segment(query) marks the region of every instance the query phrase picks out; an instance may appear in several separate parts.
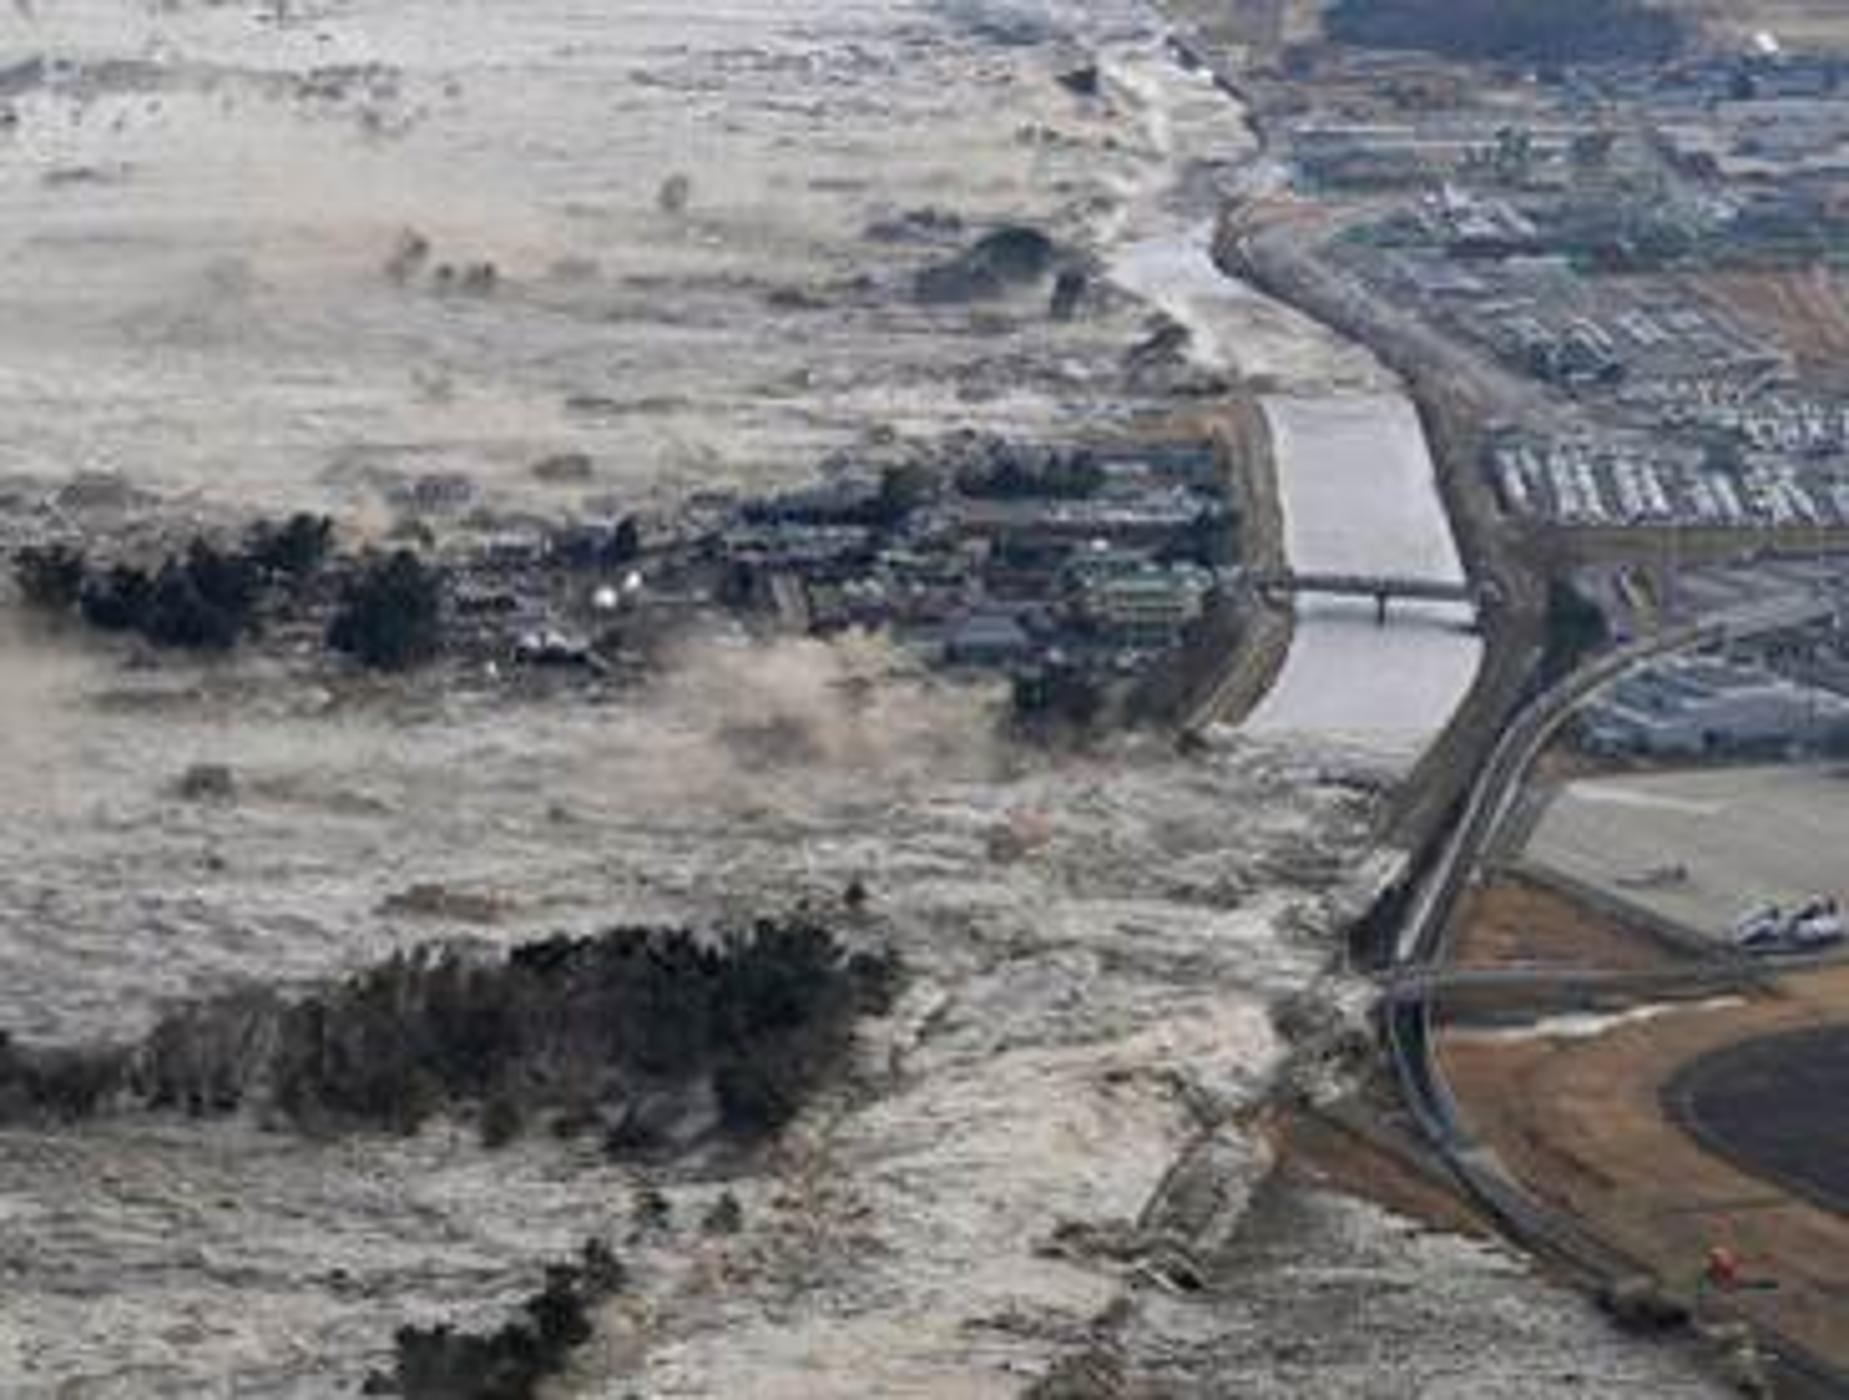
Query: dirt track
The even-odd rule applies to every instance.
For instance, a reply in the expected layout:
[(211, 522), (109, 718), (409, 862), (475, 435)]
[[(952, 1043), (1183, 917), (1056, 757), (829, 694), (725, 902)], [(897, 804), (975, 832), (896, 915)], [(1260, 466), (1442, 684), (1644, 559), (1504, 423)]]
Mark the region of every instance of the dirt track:
[(1683, 0), (1675, 6), (1701, 19), (1713, 33), (1723, 37), (1741, 37), (1763, 29), (1776, 33), (1787, 45), (1812, 45), (1837, 49), (1849, 47), (1849, 22), (1838, 0)]
[(1849, 376), (1849, 294), (1840, 275), (1826, 268), (1816, 267), (1802, 270), (1708, 274), (1691, 280), (1696, 291), (1720, 303), (1729, 312), (1792, 350), (1802, 376), (1819, 387), (1842, 388)]
[(1664, 1115), (1659, 1096), (1678, 1069), (1705, 1053), (1742, 1040), (1839, 1019), (1849, 1002), (1849, 967), (1786, 978), (1778, 994), (1714, 1009), (1682, 1009), (1585, 1039), (1491, 1039), (1447, 1035), (1439, 1054), (1470, 1129), (1494, 1149), (1530, 1190), (1584, 1219), (1591, 1227), (1660, 1272), (1671, 1287), (1693, 1289), (1710, 1246), (1727, 1243), (1746, 1260), (1749, 1275), (1777, 1280), (1777, 1290), (1738, 1295), (1709, 1305), (1769, 1325), (1840, 1364), (1849, 1359), (1849, 1218), (1816, 1207), (1702, 1149)]

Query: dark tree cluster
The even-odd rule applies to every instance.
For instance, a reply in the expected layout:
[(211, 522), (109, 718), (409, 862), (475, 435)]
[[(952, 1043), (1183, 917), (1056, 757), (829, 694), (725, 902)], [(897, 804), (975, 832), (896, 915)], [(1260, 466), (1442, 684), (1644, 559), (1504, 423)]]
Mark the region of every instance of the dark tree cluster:
[(1015, 677), (1011, 693), (1010, 718), (1014, 730), (1023, 737), (1041, 739), (1063, 736), (1084, 736), (1096, 726), (1105, 712), (1107, 698), (1099, 680), (1081, 668), (1068, 664), (1049, 664), (1036, 671)]
[(1567, 675), (1586, 656), (1609, 641), (1609, 627), (1602, 611), (1569, 583), (1555, 579), (1548, 590), (1542, 670), (1543, 679), (1550, 683)]
[(14, 575), (23, 597), (34, 608), (50, 611), (67, 611), (76, 605), (82, 592), (86, 575), (86, 562), (81, 552), (65, 545), (55, 543), (47, 546), (22, 548), (14, 558)]
[(929, 304), (958, 303), (993, 299), (1006, 294), (1011, 288), (1040, 279), (1051, 270), (1058, 252), (1054, 242), (1041, 231), (1025, 226), (1005, 226), (985, 235), (951, 259), (924, 268), (915, 276), (914, 295), (918, 301)]
[(940, 484), (936, 473), (922, 463), (912, 462), (888, 466), (882, 470), (872, 523), (876, 528), (895, 529), (905, 521), (912, 512), (926, 505), (937, 495)]
[(169, 558), (154, 576), (145, 607), (135, 625), (155, 645), (194, 649), (229, 650), (254, 622), (254, 610), (259, 594), (259, 573), (254, 563), (242, 553), (221, 551), (202, 540), (194, 540), (183, 557)]
[(26, 602), (42, 611), (63, 613), (75, 607), (90, 625), (106, 631), (133, 631), (159, 646), (209, 650), (230, 650), (254, 625), (265, 587), (280, 580), (305, 578), (320, 567), (328, 547), (332, 523), (325, 518), (300, 513), (281, 524), (258, 522), (242, 548), (225, 548), (196, 536), (183, 552), (170, 556), (153, 570), (122, 562), (94, 569), (81, 552), (62, 544), (22, 549), (14, 559), (14, 574)]
[[(408, 1128), (442, 1102), (511, 1100), (527, 1107), (634, 1101), (642, 1088), (684, 1086), (710, 1078), (726, 1130), (747, 1138), (775, 1130), (796, 1111), (807, 1089), (843, 1050), (855, 1013), (883, 988), (891, 970), (847, 957), (833, 936), (813, 922), (761, 920), (752, 930), (709, 941), (685, 930), (618, 929), (592, 938), (558, 937), (520, 947), (502, 964), (481, 966), (452, 955), (400, 957), (349, 983), (336, 997), (309, 999), (292, 1008), (284, 1023), (275, 1078), (277, 1104), (299, 1123), (342, 1121)], [(635, 1146), (649, 1146), (646, 1126), (627, 1114), (616, 1124)]]
[(677, 1123), (687, 1104), (717, 1101), (720, 1132), (751, 1141), (777, 1129), (799, 1108), (807, 1092), (845, 1054), (856, 1015), (883, 1010), (897, 973), (890, 959), (848, 954), (830, 932), (800, 915), (708, 939), (685, 929), (618, 928), (594, 937), (556, 937), (520, 946), (498, 961), (429, 948), (398, 955), (320, 993), (289, 1001), (259, 988), (185, 1006), (167, 1014), (138, 1046), (82, 1051), (23, 1051), (0, 1040), (0, 1123), (83, 1117), (118, 1099), (201, 1114), (225, 1113), (249, 1104), (313, 1133), (368, 1128), (410, 1132), (438, 1109), (476, 1109), (486, 1144), (506, 1142), (538, 1111), (555, 1112), (555, 1125), (604, 1126), (611, 1151), (656, 1147), (664, 1123)]
[(0, 1030), (0, 1124), (17, 1122), (40, 1123), (79, 1121), (100, 1111), (121, 1086), (128, 1057), (118, 1048), (33, 1049), (15, 1044), (7, 1033)]
[(490, 1332), (466, 1332), (444, 1324), (428, 1327), (404, 1326), (395, 1335), (393, 1371), (372, 1373), (363, 1385), (363, 1394), (395, 1395), (407, 1400), (534, 1400), (544, 1379), (563, 1371), (570, 1353), (594, 1335), (588, 1309), (623, 1288), (625, 1268), (604, 1243), (593, 1238), (584, 1244), (578, 1263), (548, 1266), (543, 1287), (522, 1302), (519, 1317)]
[(1628, 60), (1658, 62), (1673, 55), (1685, 42), (1684, 24), (1674, 15), (1643, 0), (1341, 0), (1325, 15), (1325, 32), (1336, 42), (1378, 47), (1422, 49), (1458, 58), (1524, 62), (1547, 65)]
[(401, 549), (370, 563), (344, 587), (339, 606), (327, 628), (327, 644), (333, 649), (350, 655), (366, 666), (386, 670), (403, 670), (436, 654), (442, 644), (442, 606), (444, 583), (441, 571), (423, 563), (409, 550)]
[(1158, 561), (1164, 563), (1190, 563), (1209, 568), (1225, 567), (1235, 562), (1235, 530), (1232, 521), (1220, 510), (1204, 504), (1189, 522), (1178, 530), (1157, 553)]
[(267, 577), (277, 579), (301, 579), (313, 575), (325, 562), (331, 546), (332, 522), (328, 517), (297, 512), (281, 525), (262, 520), (253, 526), (248, 536), (247, 555), (254, 566)]

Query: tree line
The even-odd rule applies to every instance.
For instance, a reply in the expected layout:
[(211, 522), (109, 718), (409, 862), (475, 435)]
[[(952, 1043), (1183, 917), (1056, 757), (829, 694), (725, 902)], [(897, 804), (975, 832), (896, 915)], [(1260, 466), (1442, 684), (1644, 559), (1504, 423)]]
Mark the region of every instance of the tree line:
[[(59, 543), (21, 548), (13, 557), (13, 574), (23, 600), (42, 615), (75, 615), (99, 631), (138, 634), (156, 647), (225, 652), (259, 631), (264, 602), (297, 591), (325, 568), (331, 551), (332, 523), (327, 517), (298, 513), (281, 522), (258, 521), (238, 545), (222, 545), (200, 535), (152, 567), (127, 562), (97, 563), (75, 546)], [(343, 582), (325, 630), (325, 644), (371, 668), (402, 669), (434, 656), (441, 649), (444, 584), (442, 572), (403, 549), (363, 561)]]
[(587, 1239), (576, 1262), (547, 1266), (542, 1287), (522, 1301), (515, 1317), (493, 1331), (471, 1332), (446, 1324), (401, 1327), (395, 1335), (392, 1370), (372, 1372), (363, 1383), (361, 1394), (398, 1396), (405, 1400), (533, 1400), (543, 1379), (563, 1370), (571, 1352), (589, 1340), (594, 1331), (588, 1309), (620, 1291), (627, 1282), (627, 1269), (603, 1241)]
[(133, 1046), (31, 1049), (0, 1038), (0, 1122), (76, 1120), (125, 1104), (217, 1115), (248, 1107), (314, 1134), (367, 1129), (413, 1132), (438, 1110), (473, 1114), (490, 1146), (507, 1140), (540, 1113), (550, 1114), (556, 1132), (600, 1126), (613, 1153), (655, 1148), (696, 1102), (716, 1104), (717, 1131), (734, 1140), (751, 1141), (781, 1128), (825, 1074), (846, 1055), (857, 1015), (884, 1008), (898, 971), (890, 957), (848, 953), (828, 929), (801, 914), (709, 936), (682, 928), (619, 927), (591, 937), (558, 936), (518, 946), (501, 959), (430, 946), (396, 955), (322, 990), (290, 999), (260, 986), (180, 1006)]

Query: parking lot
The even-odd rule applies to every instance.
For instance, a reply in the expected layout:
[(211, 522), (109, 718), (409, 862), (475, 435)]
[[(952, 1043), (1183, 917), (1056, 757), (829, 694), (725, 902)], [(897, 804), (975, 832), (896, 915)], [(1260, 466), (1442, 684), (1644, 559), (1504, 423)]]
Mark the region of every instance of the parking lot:
[(1513, 516), (1545, 519), (1563, 525), (1803, 526), (1838, 527), (1849, 523), (1849, 470), (1839, 462), (1758, 457), (1732, 471), (1716, 470), (1695, 451), (1639, 441), (1634, 435), (1588, 433), (1577, 437), (1557, 438), (1512, 434), (1492, 445), (1486, 465), (1505, 510)]
[(1552, 799), (1523, 853), (1526, 860), (1591, 887), (1607, 897), (1720, 940), (1744, 914), (1772, 903), (1788, 908), (1814, 896), (1844, 896), (1849, 890), (1849, 765), (1819, 764), (1798, 766), (1734, 767), (1580, 780), (1567, 784)]

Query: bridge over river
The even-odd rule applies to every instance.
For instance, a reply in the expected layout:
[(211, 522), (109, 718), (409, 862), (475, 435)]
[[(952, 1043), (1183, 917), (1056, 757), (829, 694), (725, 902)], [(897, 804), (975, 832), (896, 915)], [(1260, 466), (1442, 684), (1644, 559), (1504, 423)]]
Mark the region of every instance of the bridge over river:
[(1263, 401), (1272, 436), (1284, 535), (1285, 567), (1252, 574), (1252, 585), (1297, 597), (1291, 649), (1271, 692), (1246, 723), (1252, 733), (1356, 743), (1409, 769), (1450, 718), (1476, 672), (1482, 643), (1468, 630), (1481, 600), (1460, 566), (1420, 423), (1410, 401), (1400, 394), (1338, 394), (1308, 397), (1276, 396)]
[(1477, 591), (1468, 582), (1437, 578), (1386, 574), (1325, 572), (1249, 571), (1242, 578), (1248, 586), (1262, 593), (1317, 594), (1335, 596), (1371, 597), (1375, 600), (1377, 625), (1385, 625), (1390, 601), (1396, 598), (1430, 601), (1469, 603), (1478, 601)]

